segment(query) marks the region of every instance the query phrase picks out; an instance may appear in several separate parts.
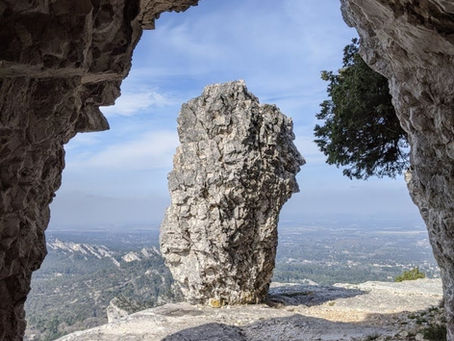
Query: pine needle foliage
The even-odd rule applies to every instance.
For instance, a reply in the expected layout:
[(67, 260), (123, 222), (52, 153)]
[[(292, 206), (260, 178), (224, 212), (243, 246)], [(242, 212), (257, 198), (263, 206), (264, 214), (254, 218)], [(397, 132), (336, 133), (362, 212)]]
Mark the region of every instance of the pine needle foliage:
[(336, 74), (331, 71), (323, 71), (321, 75), (322, 79), (328, 82), (327, 91), (330, 98), (321, 103), (321, 111), (315, 116), (324, 123), (316, 125), (314, 129), (315, 141), (319, 148), (327, 157), (326, 162), (343, 168), (343, 174), (350, 178), (365, 179), (374, 175), (380, 177), (388, 176), (393, 177), (401, 173), (409, 166), (408, 157), (408, 147), (406, 134), (401, 127), (392, 104), (387, 79), (370, 68), (359, 55), (359, 41), (353, 38), (352, 43), (344, 47), (343, 68)]

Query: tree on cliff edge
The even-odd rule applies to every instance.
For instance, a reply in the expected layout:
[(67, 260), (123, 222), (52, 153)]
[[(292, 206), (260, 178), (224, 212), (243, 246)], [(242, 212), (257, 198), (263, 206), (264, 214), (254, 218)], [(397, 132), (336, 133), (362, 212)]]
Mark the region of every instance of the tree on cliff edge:
[(321, 111), (316, 115), (317, 119), (324, 121), (322, 125), (317, 124), (314, 129), (315, 141), (320, 149), (327, 157), (327, 164), (334, 164), (338, 167), (345, 167), (342, 173), (350, 178), (365, 179), (373, 175), (380, 177), (387, 176), (395, 177), (408, 167), (408, 147), (406, 134), (401, 127), (392, 104), (387, 79), (374, 71), (363, 61), (359, 54), (359, 44), (357, 39), (353, 39), (351, 43), (344, 48), (343, 67), (337, 74), (323, 70), (321, 78), (329, 83), (327, 90), (330, 99), (321, 103)]

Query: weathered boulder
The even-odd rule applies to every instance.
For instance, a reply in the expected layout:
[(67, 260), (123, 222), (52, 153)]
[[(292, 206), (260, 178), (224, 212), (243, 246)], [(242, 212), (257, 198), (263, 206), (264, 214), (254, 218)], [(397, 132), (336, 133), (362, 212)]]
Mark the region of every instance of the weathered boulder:
[(49, 220), (49, 205), (61, 182), (61, 173), (64, 166), (64, 144), (78, 132), (96, 131), (108, 129), (108, 123), (97, 107), (110, 104), (120, 95), (119, 85), (130, 69), (132, 52), (144, 28), (151, 28), (155, 19), (161, 12), (169, 10), (184, 10), (190, 5), (196, 4), (198, 0), (76, 0), (42, 1), (0, 0), (0, 340), (21, 340), (25, 327), (23, 306), (29, 289), (32, 271), (38, 269), (46, 253), (44, 232)]
[(413, 200), (418, 207), (427, 226), (435, 257), (440, 267), (444, 286), (445, 305), (448, 322), (448, 340), (454, 340), (454, 2), (445, 0), (426, 0), (422, 1), (400, 0), (342, 0), (343, 13), (347, 23), (356, 27), (361, 37), (361, 54), (370, 66), (388, 78), (394, 105), (402, 126), (408, 134), (411, 150), (411, 176), (407, 176), (409, 190)]
[(207, 86), (201, 96), (183, 104), (178, 119), (179, 146), (174, 157), (174, 169), (168, 176), (171, 202), (161, 227), (161, 251), (175, 279), (179, 284), (186, 299), (194, 303), (208, 303), (214, 306), (226, 304), (253, 303), (262, 301), (267, 293), (273, 270), (277, 243), (277, 226), (279, 212), (282, 206), (298, 188), (295, 177), (304, 161), (293, 143), (292, 121), (284, 115), (274, 105), (260, 105), (258, 99), (248, 91), (243, 80)]

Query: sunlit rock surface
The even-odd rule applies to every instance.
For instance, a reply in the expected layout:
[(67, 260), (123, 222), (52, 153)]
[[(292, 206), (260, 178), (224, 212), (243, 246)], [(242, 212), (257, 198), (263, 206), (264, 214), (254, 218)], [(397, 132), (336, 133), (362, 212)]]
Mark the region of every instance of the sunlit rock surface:
[(113, 341), (136, 340), (159, 341), (255, 341), (300, 340), (361, 341), (371, 340), (370, 336), (375, 335), (377, 340), (415, 340), (403, 335), (415, 335), (429, 323), (437, 323), (441, 316), (441, 312), (434, 309), (429, 313), (422, 311), (438, 304), (442, 296), (441, 280), (424, 279), (399, 283), (387, 282), (368, 282), (360, 284), (337, 284), (331, 287), (272, 283), (268, 304), (227, 306), (220, 308), (192, 305), (185, 303), (170, 304), (146, 310), (130, 315), (122, 320), (84, 331), (73, 333), (59, 339), (59, 341)]
[(284, 115), (273, 105), (260, 105), (258, 99), (248, 91), (243, 80), (229, 83), (206, 86), (201, 96), (183, 104), (178, 119), (178, 131), (181, 144), (174, 157), (174, 167), (168, 178), (171, 202), (161, 227), (161, 251), (174, 278), (179, 284), (186, 299), (193, 303), (207, 303), (214, 306), (226, 304), (257, 303), (265, 298), (272, 275), (276, 253), (278, 216), (282, 206), (298, 188), (295, 177), (304, 161), (293, 143), (294, 138), (292, 121)]
[(449, 340), (454, 340), (454, 2), (445, 0), (427, 0), (421, 1), (399, 0), (342, 0), (343, 13), (347, 23), (356, 27), (361, 37), (361, 54), (369, 65), (388, 78), (394, 105), (402, 126), (408, 134), (411, 147), (411, 176), (407, 176), (408, 186), (413, 200), (420, 210), (421, 214), (427, 225), (432, 246), (441, 271), (444, 287)]

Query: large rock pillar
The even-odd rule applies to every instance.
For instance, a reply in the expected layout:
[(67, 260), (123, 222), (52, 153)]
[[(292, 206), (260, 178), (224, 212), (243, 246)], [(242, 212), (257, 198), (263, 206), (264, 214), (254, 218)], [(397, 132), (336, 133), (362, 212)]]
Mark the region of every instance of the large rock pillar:
[(262, 301), (266, 296), (274, 267), (277, 242), (277, 226), (279, 212), (282, 206), (298, 188), (295, 177), (304, 161), (293, 143), (292, 121), (280, 112), (276, 106), (259, 104), (258, 99), (247, 90), (243, 81), (206, 86), (201, 96), (183, 104), (178, 119), (178, 131), (181, 144), (174, 157), (174, 169), (168, 176), (171, 201), (161, 228), (161, 251), (175, 279), (179, 284), (186, 299), (193, 303), (207, 303), (212, 305), (256, 303)]
[(443, 283), (448, 332), (448, 340), (454, 340), (454, 3), (446, 0), (342, 0), (342, 8), (345, 20), (350, 25), (356, 27), (361, 38), (361, 54), (370, 66), (388, 78), (393, 102), (402, 126), (408, 134), (411, 151), (411, 169), (407, 178), (410, 195), (418, 207), (427, 226), (435, 257), (440, 267)]

